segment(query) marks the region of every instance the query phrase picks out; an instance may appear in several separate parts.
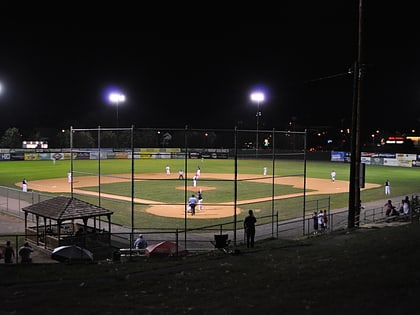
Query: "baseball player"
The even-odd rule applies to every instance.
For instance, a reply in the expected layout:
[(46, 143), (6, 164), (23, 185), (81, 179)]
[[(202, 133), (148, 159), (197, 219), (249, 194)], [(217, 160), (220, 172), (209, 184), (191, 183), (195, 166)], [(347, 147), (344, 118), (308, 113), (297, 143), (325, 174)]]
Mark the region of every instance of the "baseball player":
[(179, 177), (177, 177), (181, 180), (185, 179), (184, 178), (184, 172), (181, 168), (181, 170), (179, 170), (178, 174), (179, 172)]
[(332, 170), (331, 174), (331, 178), (332, 182), (335, 182), (336, 177), (336, 173), (335, 170)]
[(22, 190), (23, 192), (27, 192), (27, 181), (25, 177), (22, 182)]
[(197, 195), (198, 203), (198, 210), (201, 211), (202, 209), (203, 196), (202, 193), (201, 189), (200, 189)]

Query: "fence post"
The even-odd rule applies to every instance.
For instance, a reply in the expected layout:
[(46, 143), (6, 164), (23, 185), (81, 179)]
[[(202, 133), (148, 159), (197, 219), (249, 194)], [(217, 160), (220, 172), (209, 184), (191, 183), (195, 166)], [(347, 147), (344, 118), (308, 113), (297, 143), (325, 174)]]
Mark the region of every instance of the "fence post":
[(175, 232), (176, 233), (175, 237), (176, 241), (176, 256), (178, 256), (179, 239), (178, 227)]
[(6, 193), (7, 191), (6, 196), (6, 208), (9, 213), (9, 189), (6, 189)]

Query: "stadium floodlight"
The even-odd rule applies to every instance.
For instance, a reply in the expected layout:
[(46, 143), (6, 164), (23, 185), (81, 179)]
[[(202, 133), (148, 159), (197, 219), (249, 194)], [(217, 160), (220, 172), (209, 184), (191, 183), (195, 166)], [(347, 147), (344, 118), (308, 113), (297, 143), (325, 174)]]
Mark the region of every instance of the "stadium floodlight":
[(118, 93), (114, 92), (109, 94), (109, 101), (114, 104), (116, 105), (117, 111), (117, 127), (119, 127), (119, 105), (120, 103), (125, 101), (125, 95)]
[(257, 103), (256, 123), (256, 142), (255, 146), (256, 152), (256, 156), (258, 156), (259, 138), (259, 118), (261, 115), (260, 107), (260, 103), (264, 101), (265, 97), (263, 93), (261, 92), (253, 92), (250, 97), (252, 101)]

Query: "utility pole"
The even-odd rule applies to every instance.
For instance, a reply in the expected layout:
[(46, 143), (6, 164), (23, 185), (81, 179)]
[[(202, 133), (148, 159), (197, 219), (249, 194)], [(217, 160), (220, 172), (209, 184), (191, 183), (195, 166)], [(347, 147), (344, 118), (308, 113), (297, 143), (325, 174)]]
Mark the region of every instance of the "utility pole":
[(363, 21), (362, 16), (363, 0), (359, 0), (358, 17), (358, 41), (357, 60), (354, 66), (354, 96), (352, 110), (351, 146), (351, 161), (350, 172), (349, 195), (348, 229), (353, 228), (359, 223), (355, 219), (360, 215), (360, 193), (361, 181), (360, 177), (361, 169), (361, 155), (360, 130), (361, 122), (360, 124), (361, 115), (360, 113), (361, 109), (362, 87), (364, 67), (362, 52), (362, 23)]

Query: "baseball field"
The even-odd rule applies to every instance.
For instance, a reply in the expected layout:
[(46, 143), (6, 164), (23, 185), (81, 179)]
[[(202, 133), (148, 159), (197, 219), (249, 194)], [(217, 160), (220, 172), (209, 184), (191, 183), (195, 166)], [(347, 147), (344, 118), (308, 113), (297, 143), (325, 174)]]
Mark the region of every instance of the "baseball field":
[[(100, 162), (93, 160), (59, 160), (54, 163), (50, 161), (27, 161), (5, 162), (0, 164), (0, 186), (21, 187), (22, 179), (26, 178), (28, 182), (28, 191), (38, 191), (56, 195), (72, 195), (98, 205), (99, 196), (101, 206), (114, 212), (112, 219), (114, 223), (130, 225), (132, 211), (134, 211), (135, 226), (140, 228), (151, 227), (172, 227), (183, 226), (184, 219), (189, 218), (189, 227), (227, 222), (236, 213), (240, 219), (245, 216), (247, 209), (253, 209), (258, 216), (268, 216), (274, 212), (279, 214), (279, 219), (284, 219), (302, 216), (302, 195), (305, 187), (307, 200), (330, 198), (332, 209), (345, 207), (348, 203), (349, 175), (349, 164), (334, 162), (321, 162), (307, 161), (305, 183), (303, 161), (282, 160), (273, 162), (265, 160), (241, 160), (235, 165), (233, 160), (203, 160), (151, 159), (147, 160), (135, 160), (133, 165), (131, 160), (104, 160)], [(362, 202), (386, 198), (383, 187), (385, 180), (389, 179), (391, 183), (391, 196), (410, 195), (420, 191), (419, 168), (410, 168), (366, 165), (366, 185), (361, 191)], [(184, 210), (189, 196), (200, 190), (203, 194), (203, 208), (193, 216)], [(192, 179), (198, 167), (202, 171), (195, 188)], [(337, 172), (337, 180), (332, 182), (329, 175), (333, 169)], [(67, 176), (68, 171), (73, 170), (73, 182), (69, 184)], [(180, 169), (184, 170), (185, 180), (180, 180), (177, 173)], [(169, 165), (171, 170), (170, 174), (166, 174), (165, 169)], [(267, 175), (262, 174), (265, 166), (268, 170)]]

